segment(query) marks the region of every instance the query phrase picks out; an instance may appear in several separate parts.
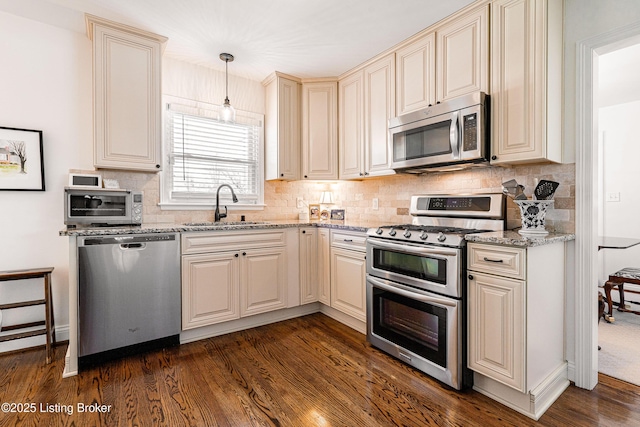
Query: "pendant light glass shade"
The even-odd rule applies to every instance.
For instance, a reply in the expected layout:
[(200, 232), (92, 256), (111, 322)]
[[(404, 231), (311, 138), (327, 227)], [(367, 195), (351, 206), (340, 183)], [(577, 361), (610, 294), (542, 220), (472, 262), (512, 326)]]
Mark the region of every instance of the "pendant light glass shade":
[(230, 54), (226, 53), (220, 53), (220, 59), (225, 61), (225, 98), (224, 103), (219, 112), (218, 117), (219, 120), (224, 122), (231, 123), (235, 122), (236, 114), (235, 109), (231, 105), (228, 96), (228, 62), (232, 62), (234, 60), (234, 56)]

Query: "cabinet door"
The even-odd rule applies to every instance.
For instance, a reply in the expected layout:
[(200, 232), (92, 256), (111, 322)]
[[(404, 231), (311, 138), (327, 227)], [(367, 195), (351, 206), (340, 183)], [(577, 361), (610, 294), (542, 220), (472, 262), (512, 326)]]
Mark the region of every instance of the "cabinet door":
[(491, 65), (492, 83), (491, 114), (492, 164), (529, 162), (547, 160), (561, 162), (561, 128), (562, 10), (562, 2), (535, 0), (500, 0), (492, 3), (491, 36)]
[(396, 51), (396, 89), (397, 101), (396, 115), (400, 115), (423, 108), (435, 103), (436, 84), (435, 65), (435, 33), (431, 33)]
[(366, 282), (366, 272), (365, 253), (333, 247), (331, 249), (331, 307), (362, 321), (366, 321), (366, 294), (365, 290)]
[(488, 24), (488, 5), (452, 21), (437, 29), (437, 52), (436, 56), (437, 72), (437, 100), (442, 101), (473, 92), (480, 91), (488, 92), (489, 83), (488, 42), (489, 29)]
[(338, 149), (337, 126), (337, 82), (312, 82), (303, 84), (303, 103), (302, 107), (303, 121), (302, 152), (302, 169), (303, 179), (310, 179), (317, 180), (338, 178)]
[(390, 167), (390, 158), (388, 121), (395, 116), (395, 55), (391, 54), (364, 68), (364, 98), (365, 132), (364, 139), (365, 171), (365, 175), (376, 176), (392, 174), (395, 172)]
[(317, 229), (313, 227), (299, 229), (300, 270), (300, 304), (306, 304), (318, 301), (318, 273), (317, 250)]
[(209, 254), (182, 256), (182, 329), (185, 330), (240, 318), (239, 301), (239, 258), (235, 252), (223, 252)]
[(265, 124), (265, 180), (299, 180), (300, 174), (300, 83), (280, 76), (277, 76), (267, 84), (265, 92), (266, 105)]
[(339, 89), (339, 178), (341, 179), (359, 178), (364, 176), (363, 153), (363, 94), (362, 90), (363, 84), (363, 72), (359, 71), (339, 81), (338, 85)]
[(161, 170), (161, 45), (165, 38), (140, 31), (140, 34), (110, 26), (100, 20), (87, 19), (92, 30), (93, 48), (94, 151), (94, 167), (101, 168), (155, 171)]
[(526, 364), (525, 339), (525, 282), (475, 272), (471, 272), (472, 279), (468, 281), (469, 300), (468, 302), (469, 350), (468, 358), (469, 368), (477, 372), (522, 392), (526, 392), (525, 375)]
[(241, 291), (240, 300), (240, 311), (242, 317), (270, 311), (286, 307), (287, 284), (286, 265), (285, 261), (286, 257), (284, 246), (277, 248), (270, 248), (247, 250), (240, 252), (241, 263), (240, 274)]
[(317, 231), (317, 264), (318, 272), (317, 276), (318, 288), (318, 299), (322, 304), (331, 305), (330, 293), (331, 287), (331, 279), (330, 260), (331, 256), (330, 249), (330, 230), (325, 228), (319, 228)]

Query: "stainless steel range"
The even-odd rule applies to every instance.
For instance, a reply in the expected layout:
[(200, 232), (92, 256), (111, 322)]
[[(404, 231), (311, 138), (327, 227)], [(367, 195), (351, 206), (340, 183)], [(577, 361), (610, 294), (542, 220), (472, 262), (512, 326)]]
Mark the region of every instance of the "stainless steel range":
[(411, 224), (380, 227), (367, 230), (367, 339), (373, 345), (456, 389), (471, 385), (472, 376), (466, 365), (466, 246), (464, 236), (471, 233), (504, 230), (505, 206), (503, 194), (476, 194), (472, 195), (418, 195), (411, 198), (410, 214), (414, 217)]

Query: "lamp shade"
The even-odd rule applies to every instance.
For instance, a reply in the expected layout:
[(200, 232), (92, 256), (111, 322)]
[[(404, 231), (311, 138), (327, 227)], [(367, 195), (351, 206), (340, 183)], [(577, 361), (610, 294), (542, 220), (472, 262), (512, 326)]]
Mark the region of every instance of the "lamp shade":
[(321, 193), (320, 202), (318, 203), (323, 204), (332, 204), (334, 203), (333, 199), (333, 195), (331, 191), (324, 191)]

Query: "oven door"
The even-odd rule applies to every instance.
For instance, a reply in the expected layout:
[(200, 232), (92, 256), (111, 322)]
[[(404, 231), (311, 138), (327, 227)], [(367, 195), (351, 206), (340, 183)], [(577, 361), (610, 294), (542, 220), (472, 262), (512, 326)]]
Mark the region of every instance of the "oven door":
[(395, 243), (380, 239), (367, 238), (367, 273), (373, 276), (405, 284), (460, 299), (462, 295), (462, 264), (462, 251), (458, 248), (453, 248), (405, 243)]
[(367, 339), (373, 345), (456, 389), (460, 389), (462, 384), (462, 335), (461, 331), (462, 301), (428, 293), (395, 283), (368, 276), (367, 281)]
[(70, 189), (65, 191), (65, 225), (101, 224), (107, 225), (132, 224), (132, 196), (129, 190), (111, 191)]

